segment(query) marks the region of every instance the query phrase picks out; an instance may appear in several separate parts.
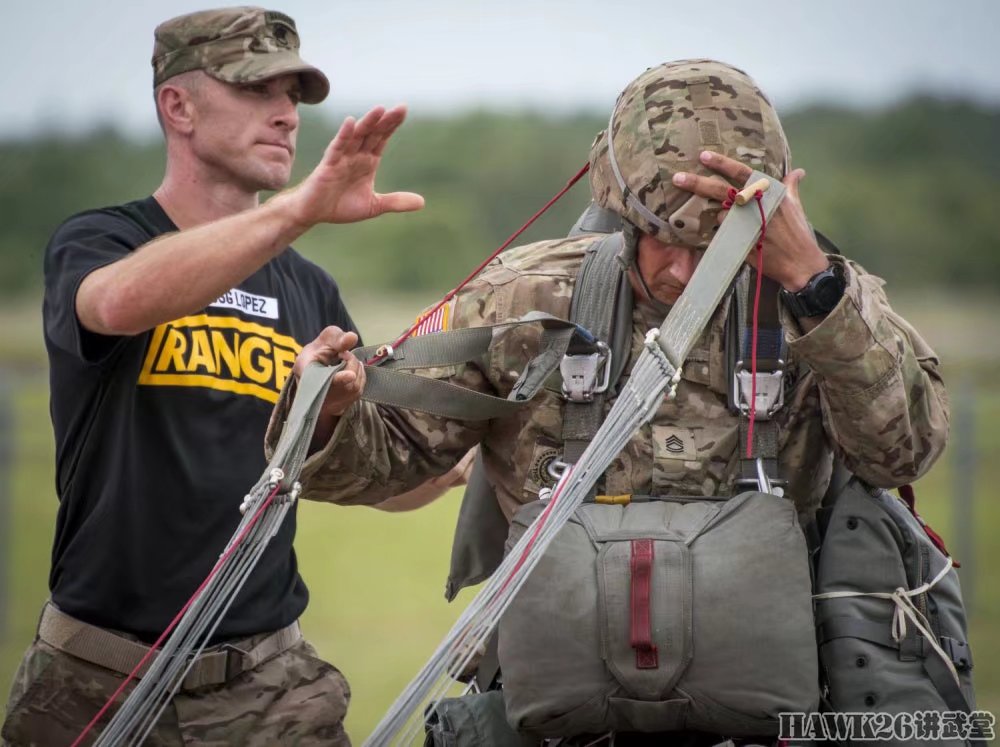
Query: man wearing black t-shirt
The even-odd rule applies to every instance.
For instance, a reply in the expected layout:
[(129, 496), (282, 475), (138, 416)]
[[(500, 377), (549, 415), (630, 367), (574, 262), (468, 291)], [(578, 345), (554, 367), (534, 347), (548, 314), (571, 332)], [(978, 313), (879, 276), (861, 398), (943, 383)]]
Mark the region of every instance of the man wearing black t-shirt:
[[(238, 523), (241, 498), (265, 468), (262, 441), (268, 417), (299, 350), (329, 325), (355, 330), (332, 278), (288, 246), (316, 223), (346, 223), (423, 207), (416, 193), (375, 194), (374, 177), (385, 143), (406, 116), (404, 108), (374, 109), (359, 120), (347, 119), (315, 169), (300, 185), (260, 205), (258, 191), (281, 189), (290, 177), (298, 125), (297, 103), (319, 103), (330, 90), (325, 75), (299, 58), (296, 24), (286, 15), (251, 7), (193, 13), (157, 27), (153, 59), (156, 107), (168, 148), (165, 177), (152, 197), (71, 217), (56, 231), (45, 253), (44, 329), (51, 370), (51, 410), (57, 446), (57, 487), (60, 500), (50, 576), (51, 601), (44, 610), (38, 634), (15, 679), (2, 736), (10, 744), (70, 744), (206, 576)], [(341, 726), (349, 694), (344, 678), (302, 639), (296, 622), (308, 600), (292, 548), (296, 522), (288, 517), (216, 632), (222, 666), (196, 666), (199, 682), (186, 682), (150, 737), (155, 744), (350, 744)], [(361, 377), (356, 364), (337, 375), (348, 386)]]

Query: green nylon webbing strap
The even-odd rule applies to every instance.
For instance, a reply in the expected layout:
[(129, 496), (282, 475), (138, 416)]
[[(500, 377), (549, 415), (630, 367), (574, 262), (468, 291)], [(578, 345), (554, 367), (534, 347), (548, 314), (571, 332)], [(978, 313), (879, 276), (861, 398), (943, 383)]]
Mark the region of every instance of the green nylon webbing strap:
[(314, 363), (306, 367), (297, 385), (296, 395), (292, 403), (289, 413), (265, 475), (272, 469), (281, 469), (285, 477), (282, 481), (283, 489), (288, 490), (297, 478), (307, 455), (318, 415), (334, 375), (342, 366), (332, 367)]
[(472, 421), (488, 420), (508, 416), (519, 410), (529, 400), (510, 400), (485, 394), (440, 380), (425, 378), (418, 375), (383, 370), (377, 367), (367, 369), (367, 379), (362, 399), (379, 405), (409, 409), (445, 418)]
[[(534, 312), (512, 322), (409, 338), (403, 348), (378, 366), (369, 366), (366, 370), (367, 381), (362, 399), (378, 404), (415, 410), (442, 417), (465, 420), (487, 420), (511, 415), (532, 399), (545, 381), (556, 369), (576, 329), (576, 325), (548, 314)], [(453, 365), (483, 358), (498, 335), (524, 324), (538, 324), (543, 328), (540, 353), (529, 363), (508, 399), (482, 393), (443, 381), (423, 377), (394, 369)], [(297, 476), (304, 462), (320, 408), (333, 376), (343, 365), (330, 366), (314, 363), (307, 367), (297, 385), (296, 394), (269, 467), (282, 469), (286, 476)], [(352, 351), (363, 360), (375, 353), (381, 346), (370, 346)]]
[[(535, 324), (552, 333), (575, 330), (575, 325), (565, 320), (543, 312), (531, 312), (518, 319), (485, 326), (464, 328), (410, 337), (386, 358), (381, 360), (376, 366), (383, 370), (422, 368), (460, 364), (485, 356), (493, 340), (500, 335), (516, 327), (526, 324)], [(356, 349), (352, 351), (359, 359), (367, 360), (384, 349), (384, 345), (374, 345)]]
[[(378, 365), (366, 368), (367, 381), (362, 399), (381, 405), (405, 408), (451, 419), (479, 421), (509, 416), (533, 398), (557, 368), (577, 328), (575, 324), (544, 313), (532, 312), (515, 321), (477, 328), (468, 328), (410, 338), (391, 358)], [(498, 335), (525, 324), (541, 325), (542, 331), (539, 352), (527, 365), (507, 398), (486, 394), (444, 381), (396, 370), (460, 364), (486, 358), (491, 343)], [(380, 345), (354, 352), (359, 358), (377, 350)]]

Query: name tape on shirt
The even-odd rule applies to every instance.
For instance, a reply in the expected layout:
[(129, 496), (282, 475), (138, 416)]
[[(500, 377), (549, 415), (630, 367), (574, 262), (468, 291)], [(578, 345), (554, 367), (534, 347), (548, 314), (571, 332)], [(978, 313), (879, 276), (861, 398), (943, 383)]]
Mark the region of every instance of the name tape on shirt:
[(199, 387), (253, 396), (273, 404), (277, 402), (281, 389), (291, 372), (294, 361), (301, 347), (294, 339), (265, 326), (233, 317), (218, 317), (202, 314), (181, 318), (154, 328), (137, 384), (149, 386), (178, 386)]
[(451, 316), (451, 307), (453, 301), (444, 305), (422, 320), (414, 331), (411, 336), (415, 337), (420, 335), (438, 332), (443, 332), (448, 330)]
[(237, 289), (232, 289), (210, 305), (211, 307), (235, 309), (251, 315), (272, 319), (279, 319), (278, 299), (254, 294)]

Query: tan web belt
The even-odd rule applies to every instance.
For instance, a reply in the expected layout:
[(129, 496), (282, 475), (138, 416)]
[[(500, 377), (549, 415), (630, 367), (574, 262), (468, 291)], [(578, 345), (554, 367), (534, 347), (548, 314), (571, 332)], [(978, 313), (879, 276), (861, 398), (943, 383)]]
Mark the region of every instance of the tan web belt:
[[(149, 647), (99, 627), (85, 623), (62, 612), (50, 602), (44, 606), (38, 630), (39, 638), (52, 647), (83, 660), (125, 675), (129, 674), (149, 652)], [(188, 691), (211, 685), (223, 684), (287, 650), (302, 639), (299, 623), (295, 622), (269, 635), (248, 651), (234, 644), (224, 644), (205, 651), (198, 657), (184, 679), (181, 690)], [(153, 655), (136, 675), (141, 678), (156, 659)]]

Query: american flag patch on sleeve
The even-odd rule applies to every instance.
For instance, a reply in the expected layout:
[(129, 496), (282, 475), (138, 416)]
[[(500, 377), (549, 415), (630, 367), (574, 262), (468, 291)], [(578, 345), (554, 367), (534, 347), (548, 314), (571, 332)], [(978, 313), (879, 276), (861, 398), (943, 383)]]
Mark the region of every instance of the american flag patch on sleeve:
[(422, 319), (411, 335), (414, 337), (425, 334), (448, 331), (451, 314), (451, 309), (453, 301), (450, 301)]

